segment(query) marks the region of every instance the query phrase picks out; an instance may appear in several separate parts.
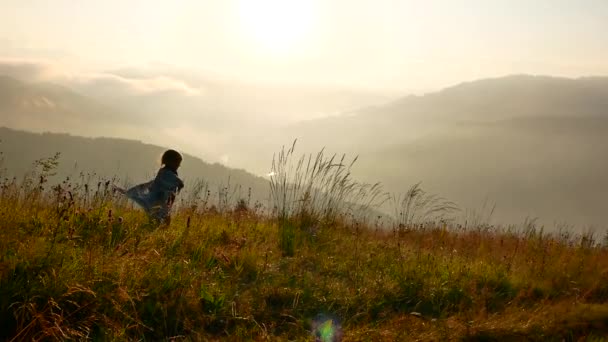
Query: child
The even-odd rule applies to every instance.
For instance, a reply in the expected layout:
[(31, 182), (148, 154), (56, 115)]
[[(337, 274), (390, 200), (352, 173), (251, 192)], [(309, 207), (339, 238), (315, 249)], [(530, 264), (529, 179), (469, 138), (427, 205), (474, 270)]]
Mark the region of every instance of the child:
[(181, 154), (174, 150), (168, 150), (163, 153), (161, 160), (161, 167), (154, 180), (133, 187), (127, 190), (119, 188), (114, 188), (119, 192), (124, 194), (129, 198), (141, 206), (151, 218), (161, 223), (169, 225), (170, 221), (170, 210), (177, 194), (184, 186), (183, 181), (178, 177), (177, 170), (180, 166), (182, 159)]

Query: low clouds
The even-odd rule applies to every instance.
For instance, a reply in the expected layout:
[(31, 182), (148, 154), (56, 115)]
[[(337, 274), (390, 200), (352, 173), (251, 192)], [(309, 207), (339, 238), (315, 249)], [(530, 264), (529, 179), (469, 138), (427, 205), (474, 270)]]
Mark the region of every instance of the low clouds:
[(42, 60), (0, 58), (0, 75), (8, 76), (26, 82), (54, 82), (88, 94), (92, 93), (102, 96), (123, 96), (165, 94), (169, 94), (188, 96), (199, 96), (203, 94), (202, 88), (193, 87), (181, 80), (166, 76), (156, 76), (132, 78), (111, 73), (80, 73), (68, 70), (57, 64)]
[(211, 73), (162, 65), (148, 65), (101, 70), (84, 70), (75, 65), (67, 65), (47, 60), (5, 59), (0, 58), (0, 73), (27, 83), (5, 82), (13, 86), (11, 94), (5, 93), (12, 101), (5, 101), (5, 109), (0, 108), (0, 124), (15, 128), (40, 131), (45, 130), (91, 136), (120, 136), (166, 146), (173, 146), (210, 160), (227, 164), (245, 166), (245, 160), (253, 166), (266, 156), (271, 156), (275, 147), (282, 143), (283, 126), (305, 118), (311, 118), (384, 101), (384, 96), (369, 92), (338, 88), (274, 84), (244, 83), (238, 80), (224, 79)]
[(83, 87), (88, 91), (94, 92), (108, 96), (141, 95), (148, 95), (158, 93), (171, 93), (186, 96), (199, 96), (203, 94), (202, 89), (192, 87), (180, 80), (164, 76), (158, 76), (147, 78), (129, 78), (109, 73), (96, 73), (77, 77), (71, 83), (79, 88)]
[(61, 69), (55, 65), (45, 61), (25, 59), (0, 58), (0, 75), (8, 76), (10, 77), (28, 82), (32, 82), (49, 81), (49, 80), (65, 78), (66, 75), (62, 73)]

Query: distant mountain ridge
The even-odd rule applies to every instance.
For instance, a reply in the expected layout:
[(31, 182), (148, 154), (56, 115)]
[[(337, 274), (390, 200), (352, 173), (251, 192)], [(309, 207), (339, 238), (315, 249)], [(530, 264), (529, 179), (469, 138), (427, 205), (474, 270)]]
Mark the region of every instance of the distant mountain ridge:
[[(579, 78), (575, 79), (541, 76), (516, 75), (507, 77), (487, 79), (464, 83), (444, 89), (438, 92), (415, 98), (410, 97), (397, 101), (390, 106), (396, 109), (411, 106), (420, 109), (425, 109), (427, 114), (432, 111), (442, 110), (445, 118), (456, 113), (462, 115), (465, 110), (472, 110), (468, 119), (479, 120), (493, 120), (515, 116), (542, 115), (551, 112), (555, 116), (568, 115), (605, 115), (608, 102), (608, 77)], [(491, 115), (488, 119), (482, 115)]]
[[(303, 141), (313, 141), (310, 148), (317, 149), (321, 146), (333, 147), (341, 151), (346, 150), (357, 153), (368, 148), (371, 140), (374, 149), (379, 144), (390, 145), (409, 142), (462, 123), (466, 124), (501, 121), (517, 118), (544, 117), (582, 117), (608, 116), (608, 77), (590, 77), (574, 79), (540, 76), (516, 75), (511, 76), (466, 82), (439, 91), (418, 96), (409, 95), (383, 105), (368, 107), (340, 116), (306, 121), (288, 127), (283, 135), (289, 137), (299, 137)], [(287, 140), (285, 137), (276, 139)]]
[(554, 222), (565, 222), (581, 226), (608, 227), (608, 215), (603, 198), (608, 190), (608, 77), (599, 77), (572, 79), (540, 76), (516, 75), (507, 77), (481, 80), (459, 84), (434, 93), (418, 96), (407, 96), (381, 106), (369, 107), (342, 117), (312, 120), (290, 127), (285, 136), (298, 136), (303, 149), (313, 151), (325, 146), (334, 150), (360, 156), (354, 175), (366, 181), (381, 180), (388, 191), (404, 192), (410, 184), (422, 181), (424, 187), (456, 202), (463, 208), (478, 209), (486, 199), (497, 204), (494, 220), (501, 223), (523, 222), (526, 217), (538, 217), (551, 229)]

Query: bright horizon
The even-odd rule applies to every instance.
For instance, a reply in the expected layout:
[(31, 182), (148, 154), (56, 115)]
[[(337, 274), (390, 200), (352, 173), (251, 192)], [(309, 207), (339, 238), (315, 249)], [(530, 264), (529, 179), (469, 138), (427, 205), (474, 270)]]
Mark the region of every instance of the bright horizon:
[(57, 0), (50, 6), (47, 1), (27, 0), (8, 0), (0, 3), (0, 58), (44, 60), (79, 71), (100, 71), (139, 66), (167, 65), (249, 82), (326, 85), (400, 93), (432, 91), (463, 81), (513, 74), (537, 74), (572, 77), (608, 74), (608, 43), (604, 35), (608, 30), (608, 2), (588, 0), (584, 1), (484, 1), (466, 0), (459, 3), (440, 1), (417, 2), (388, 0), (357, 2), (342, 0), (325, 1), (263, 0), (255, 2), (241, 0), (200, 2), (191, 0), (176, 2), (148, 1), (82, 1)]

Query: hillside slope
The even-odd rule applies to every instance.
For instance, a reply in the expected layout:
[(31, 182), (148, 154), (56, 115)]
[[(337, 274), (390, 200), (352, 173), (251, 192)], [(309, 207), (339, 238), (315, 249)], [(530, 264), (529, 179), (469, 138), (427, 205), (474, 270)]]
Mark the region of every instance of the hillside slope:
[(538, 76), (518, 75), (492, 79), (485, 79), (461, 84), (421, 96), (407, 96), (384, 105), (365, 108), (337, 117), (308, 121), (292, 126), (289, 132), (290, 136), (314, 139), (316, 144), (330, 146), (336, 145), (358, 149), (371, 145), (385, 145), (407, 142), (443, 128), (451, 128), (455, 123), (493, 122), (517, 118), (550, 117), (582, 117), (608, 116), (608, 77), (600, 77), (573, 79)]
[[(69, 176), (76, 177), (82, 172), (93, 174), (97, 177), (106, 178), (118, 177), (121, 182), (141, 182), (154, 175), (158, 168), (161, 154), (167, 148), (146, 144), (132, 140), (109, 138), (86, 138), (65, 134), (43, 133), (29, 133), (0, 127), (0, 152), (3, 152), (4, 162), (3, 166), (10, 175), (21, 175), (32, 169), (33, 162), (38, 159), (51, 157), (59, 151), (61, 154), (57, 175), (58, 179)], [(241, 196), (247, 196), (250, 187), (254, 198), (260, 200), (267, 198), (268, 188), (268, 181), (242, 170), (233, 169), (217, 164), (210, 164), (185, 153), (180, 175), (186, 182), (188, 187), (200, 180), (210, 183), (210, 190), (217, 193), (219, 185), (223, 187), (230, 185), (230, 191), (241, 185)]]
[(598, 228), (607, 226), (608, 216), (602, 197), (608, 190), (608, 159), (608, 93), (608, 78), (565, 79), (549, 77), (512, 76), (465, 83), (426, 96), (408, 96), (387, 105), (364, 109), (342, 117), (311, 121), (292, 127), (285, 136), (299, 136), (302, 148), (312, 150), (325, 146), (334, 150), (360, 155), (356, 176), (367, 181), (382, 181), (389, 191), (403, 192), (412, 184), (422, 180), (424, 187), (456, 201), (462, 208), (479, 209), (486, 199), (497, 204), (494, 223), (520, 223), (527, 217), (538, 217), (551, 229), (556, 222), (566, 222), (582, 228), (592, 225)]

